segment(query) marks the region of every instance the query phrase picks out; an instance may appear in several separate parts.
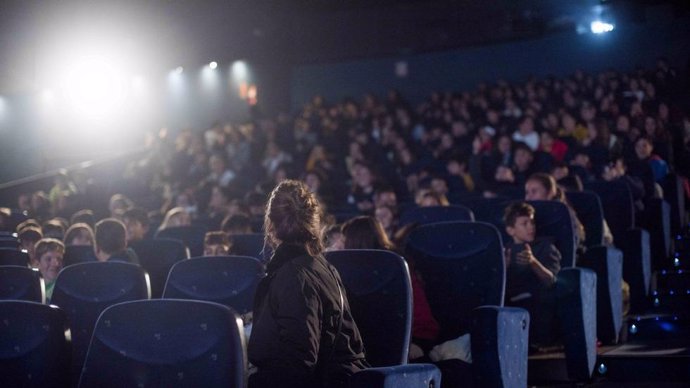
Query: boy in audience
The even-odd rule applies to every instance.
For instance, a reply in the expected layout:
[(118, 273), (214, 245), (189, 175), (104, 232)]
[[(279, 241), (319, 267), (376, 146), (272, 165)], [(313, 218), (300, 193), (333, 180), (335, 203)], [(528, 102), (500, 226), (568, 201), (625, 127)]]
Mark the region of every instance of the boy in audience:
[(147, 212), (140, 208), (131, 208), (123, 213), (123, 221), (126, 227), (128, 245), (134, 241), (139, 241), (144, 239), (149, 231), (150, 223)]
[(230, 250), (231, 244), (229, 240), (228, 235), (223, 232), (217, 231), (206, 233), (204, 241), (204, 256), (225, 256), (230, 254)]
[(61, 241), (53, 238), (45, 238), (37, 241), (35, 248), (35, 259), (32, 259), (32, 266), (39, 270), (44, 280), (45, 285), (46, 303), (49, 303), (52, 296), (56, 278), (63, 267), (63, 257), (65, 250), (65, 246)]
[(139, 264), (138, 259), (133, 251), (127, 249), (126, 228), (122, 222), (114, 218), (107, 218), (96, 223), (95, 236), (96, 242), (95, 249), (95, 253), (98, 260), (102, 262), (112, 261), (127, 262), (125, 263)]
[(530, 342), (534, 344), (545, 344), (553, 341), (552, 321), (555, 310), (554, 294), (551, 290), (555, 284), (556, 276), (560, 269), (561, 255), (555, 246), (548, 241), (536, 239), (536, 231), (534, 219), (535, 210), (530, 204), (519, 202), (510, 205), (505, 209), (504, 218), (507, 233), (512, 239), (512, 243), (506, 244), (506, 304), (524, 308), (530, 312), (531, 321), (530, 330)]

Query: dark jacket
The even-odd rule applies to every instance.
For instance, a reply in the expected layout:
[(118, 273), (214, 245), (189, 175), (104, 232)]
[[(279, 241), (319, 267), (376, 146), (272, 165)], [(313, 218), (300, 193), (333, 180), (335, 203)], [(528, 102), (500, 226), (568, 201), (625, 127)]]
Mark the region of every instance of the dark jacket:
[(267, 276), (260, 282), (255, 295), (252, 332), (248, 346), (249, 361), (259, 369), (250, 378), (250, 388), (268, 387), (345, 387), (350, 375), (367, 366), (361, 336), (351, 315), (349, 306), (338, 272), (321, 257), (310, 257), (302, 246), (281, 244), (276, 250), (267, 267)]

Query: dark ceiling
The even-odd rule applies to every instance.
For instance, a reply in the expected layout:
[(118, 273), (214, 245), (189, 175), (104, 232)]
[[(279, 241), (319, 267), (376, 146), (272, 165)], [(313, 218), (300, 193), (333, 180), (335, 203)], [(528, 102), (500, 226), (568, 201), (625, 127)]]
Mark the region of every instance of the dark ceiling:
[(206, 0), (98, 1), (66, 1), (42, 2), (7, 0), (0, 3), (0, 92), (26, 88), (38, 67), (51, 60), (48, 54), (68, 47), (74, 37), (92, 36), (97, 42), (100, 33), (115, 35), (129, 46), (138, 48), (138, 55), (149, 57), (148, 66), (152, 68), (171, 68), (179, 64), (195, 65), (213, 59), (225, 62), (245, 58), (264, 65), (291, 65), (318, 62), (329, 62), (372, 57), (403, 55), (540, 37), (547, 34), (574, 30), (590, 21), (598, 14), (617, 23), (639, 22), (658, 12), (670, 17), (688, 13), (686, 1), (618, 0), (411, 0), (395, 1), (391, 0), (235, 1)]

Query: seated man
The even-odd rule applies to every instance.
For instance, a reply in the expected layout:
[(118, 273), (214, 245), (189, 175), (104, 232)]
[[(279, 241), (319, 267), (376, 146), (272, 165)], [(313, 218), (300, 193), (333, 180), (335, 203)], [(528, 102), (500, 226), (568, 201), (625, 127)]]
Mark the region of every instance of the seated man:
[(149, 231), (150, 223), (147, 212), (141, 208), (131, 208), (123, 213), (123, 221), (126, 227), (127, 237), (127, 242), (129, 243), (145, 239)]
[(534, 219), (535, 209), (527, 203), (521, 202), (512, 204), (505, 209), (504, 221), (508, 235), (512, 238), (512, 243), (506, 243), (506, 305), (524, 308), (529, 311), (531, 319), (529, 339), (532, 344), (547, 344), (553, 341), (553, 315), (555, 314), (554, 293), (548, 291), (553, 288), (560, 265), (561, 255), (555, 246), (546, 240), (535, 239), (536, 231)]
[(231, 244), (227, 234), (218, 230), (213, 232), (206, 232), (204, 240), (204, 256), (226, 256), (230, 254), (230, 250)]
[(100, 221), (96, 224), (95, 237), (96, 242), (95, 249), (95, 253), (98, 260), (102, 262), (112, 261), (127, 262), (125, 263), (139, 264), (139, 261), (135, 253), (127, 248), (126, 229), (125, 225), (120, 221), (114, 218), (107, 218)]
[(32, 266), (38, 268), (44, 280), (45, 284), (46, 303), (50, 303), (56, 279), (60, 271), (63, 267), (63, 257), (65, 250), (64, 244), (59, 240), (52, 238), (45, 238), (38, 241), (35, 246), (35, 259), (32, 258)]

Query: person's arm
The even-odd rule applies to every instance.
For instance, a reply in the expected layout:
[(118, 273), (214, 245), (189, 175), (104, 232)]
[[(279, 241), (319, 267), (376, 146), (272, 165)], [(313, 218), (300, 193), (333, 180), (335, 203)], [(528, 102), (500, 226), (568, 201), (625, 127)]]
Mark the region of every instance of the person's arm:
[(528, 266), (537, 277), (541, 283), (548, 286), (552, 285), (555, 281), (555, 276), (553, 272), (545, 267), (533, 254), (529, 244), (524, 245), (524, 250), (516, 255), (516, 264), (521, 265)]

